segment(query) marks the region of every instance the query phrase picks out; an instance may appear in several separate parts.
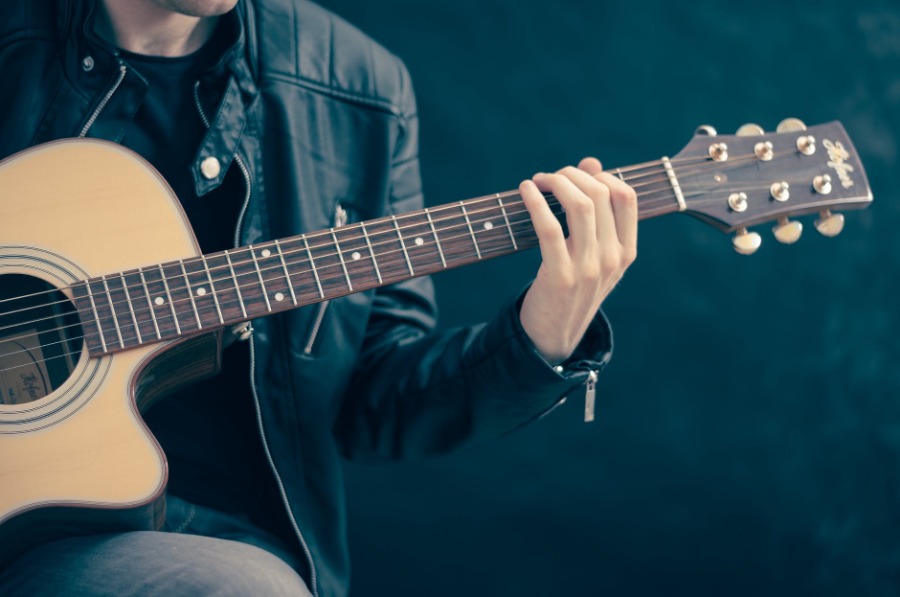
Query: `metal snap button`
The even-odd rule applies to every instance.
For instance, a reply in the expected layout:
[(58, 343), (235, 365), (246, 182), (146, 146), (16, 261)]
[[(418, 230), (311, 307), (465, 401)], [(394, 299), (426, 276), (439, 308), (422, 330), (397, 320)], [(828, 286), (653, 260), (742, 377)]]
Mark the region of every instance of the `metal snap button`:
[(221, 165), (219, 161), (216, 157), (210, 156), (202, 160), (200, 167), (201, 174), (207, 179), (210, 180), (217, 178), (221, 171)]
[(82, 67), (85, 72), (90, 72), (94, 68), (95, 64), (94, 59), (90, 56), (86, 56), (82, 61)]

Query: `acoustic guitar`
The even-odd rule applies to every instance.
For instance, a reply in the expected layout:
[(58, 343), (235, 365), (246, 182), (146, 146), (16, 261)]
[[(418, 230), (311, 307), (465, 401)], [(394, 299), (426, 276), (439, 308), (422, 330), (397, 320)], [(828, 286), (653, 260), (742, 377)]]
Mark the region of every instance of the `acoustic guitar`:
[[(223, 329), (267, 315), (534, 247), (538, 242), (518, 192), (505, 192), (210, 254), (201, 254), (179, 203), (163, 179), (142, 158), (111, 142), (71, 138), (34, 147), (0, 162), (0, 542), (0, 565), (40, 541), (75, 533), (162, 527), (167, 467), (165, 456), (140, 417), (153, 401), (192, 380), (216, 373)], [(720, 135), (705, 125), (675, 157), (610, 170), (637, 189), (640, 219), (684, 212), (734, 235), (734, 249), (748, 255), (760, 246), (761, 236), (747, 227), (775, 220), (774, 237), (786, 244), (798, 240), (803, 226), (791, 217), (817, 212), (816, 229), (828, 237), (839, 233), (845, 220), (831, 209), (863, 208), (873, 200), (863, 167), (843, 127), (837, 122), (806, 128), (799, 120), (787, 119), (770, 135), (755, 125), (744, 125), (736, 135)], [(548, 195), (552, 209), (564, 220), (560, 204)]]

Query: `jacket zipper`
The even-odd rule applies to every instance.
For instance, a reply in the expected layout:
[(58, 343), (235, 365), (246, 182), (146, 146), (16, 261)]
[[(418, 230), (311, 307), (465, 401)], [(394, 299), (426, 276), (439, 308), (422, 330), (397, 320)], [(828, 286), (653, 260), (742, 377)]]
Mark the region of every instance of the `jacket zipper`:
[(87, 133), (109, 101), (115, 92), (119, 87), (126, 76), (127, 68), (124, 62), (119, 61), (119, 74), (115, 82), (102, 99), (93, 113), (83, 127), (78, 136), (79, 137), (85, 137)]
[[(319, 332), (327, 310), (331, 301), (324, 301), (319, 304), (307, 341), (304, 346), (303, 354), (307, 356), (311, 356)], [(336, 206), (333, 221), (334, 228), (344, 226), (347, 222), (347, 211), (338, 203)]]
[[(287, 513), (294, 532), (302, 547), (306, 557), (310, 572), (311, 591), (314, 597), (318, 597), (316, 570), (311, 552), (300, 530), (294, 515), (290, 507), (283, 481), (274, 463), (267, 440), (267, 435), (263, 425), (260, 402), (255, 381), (256, 364), (254, 339), (252, 335), (252, 325), (248, 322), (241, 334), (241, 339), (249, 339), (250, 353), (250, 366), (249, 370), (251, 393), (253, 398), (258, 429), (268, 464), (275, 478), (284, 507)], [(236, 227), (234, 237), (234, 245), (237, 249), (240, 245), (240, 236), (246, 212), (248, 208), (251, 195), (251, 181), (249, 172), (241, 157), (236, 150), (234, 158), (243, 176), (245, 184), (245, 196)], [(196, 108), (207, 130), (210, 125), (199, 99), (199, 80), (194, 87), (194, 97)]]

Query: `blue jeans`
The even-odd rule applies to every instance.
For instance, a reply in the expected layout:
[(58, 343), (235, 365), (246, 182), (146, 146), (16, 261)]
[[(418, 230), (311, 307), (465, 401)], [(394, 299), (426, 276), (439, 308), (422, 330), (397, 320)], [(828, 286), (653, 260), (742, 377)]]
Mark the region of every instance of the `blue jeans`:
[(24, 554), (0, 572), (0, 595), (38, 597), (78, 597), (89, 596), (130, 597), (246, 596), (251, 595), (310, 597), (310, 593), (297, 571), (300, 565), (296, 556), (278, 539), (241, 517), (194, 505), (169, 496), (166, 529), (161, 532), (145, 531), (77, 537), (47, 543)]

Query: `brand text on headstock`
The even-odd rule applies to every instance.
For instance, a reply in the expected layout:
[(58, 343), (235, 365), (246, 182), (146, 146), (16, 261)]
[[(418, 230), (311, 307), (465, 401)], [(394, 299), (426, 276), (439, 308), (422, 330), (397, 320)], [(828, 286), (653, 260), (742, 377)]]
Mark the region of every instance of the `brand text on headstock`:
[(829, 140), (824, 140), (823, 144), (830, 159), (826, 164), (835, 170), (844, 188), (848, 188), (852, 187), (854, 183), (849, 174), (854, 171), (853, 166), (845, 162), (850, 159), (850, 155), (839, 141), (834, 143)]

